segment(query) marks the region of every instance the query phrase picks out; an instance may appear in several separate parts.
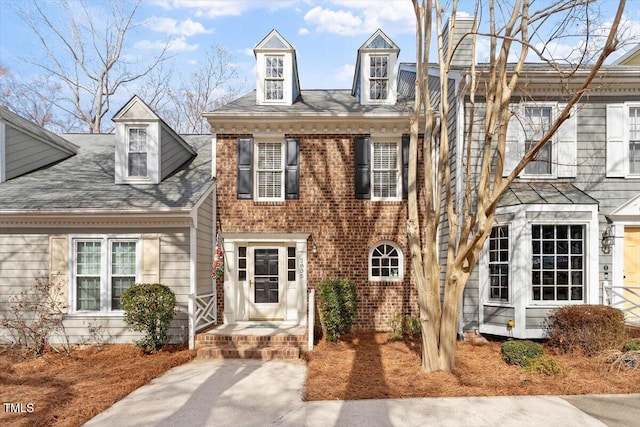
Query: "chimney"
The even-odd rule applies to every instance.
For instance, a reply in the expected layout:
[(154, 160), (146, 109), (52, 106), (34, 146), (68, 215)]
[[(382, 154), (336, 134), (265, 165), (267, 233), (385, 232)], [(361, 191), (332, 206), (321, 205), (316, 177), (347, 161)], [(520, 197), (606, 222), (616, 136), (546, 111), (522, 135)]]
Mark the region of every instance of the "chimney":
[[(453, 38), (453, 45), (454, 53), (451, 62), (451, 68), (462, 68), (469, 67), (475, 60), (472, 56), (472, 37), (469, 33), (473, 30), (474, 17), (456, 17)], [(447, 21), (444, 26), (443, 31), (443, 35), (445, 55), (447, 51), (448, 42), (450, 35), (450, 21)], [(467, 35), (459, 44), (457, 43), (466, 35)]]

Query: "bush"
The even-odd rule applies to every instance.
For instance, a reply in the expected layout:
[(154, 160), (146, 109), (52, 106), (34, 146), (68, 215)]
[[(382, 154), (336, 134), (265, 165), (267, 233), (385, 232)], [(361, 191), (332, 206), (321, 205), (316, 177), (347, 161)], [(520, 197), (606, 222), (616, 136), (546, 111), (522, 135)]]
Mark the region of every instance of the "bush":
[(544, 354), (529, 360), (529, 366), (525, 369), (530, 372), (542, 374), (552, 376), (564, 373), (564, 369), (559, 363), (556, 359), (548, 355)]
[(544, 353), (542, 346), (534, 342), (528, 341), (515, 341), (506, 341), (501, 346), (502, 354), (505, 361), (509, 364), (525, 367), (530, 366), (533, 360), (542, 356)]
[(573, 305), (561, 307), (552, 311), (545, 321), (545, 327), (550, 346), (562, 353), (568, 353), (580, 351), (587, 356), (593, 356), (607, 349), (620, 348), (626, 336), (623, 312), (613, 307), (598, 305)]
[(136, 284), (125, 291), (122, 296), (122, 303), (125, 314), (124, 320), (132, 330), (145, 333), (144, 337), (135, 343), (146, 352), (151, 353), (158, 351), (165, 344), (169, 341), (168, 330), (174, 317), (175, 297), (173, 291), (163, 284)]
[(623, 351), (625, 352), (636, 351), (640, 351), (640, 338), (636, 338), (632, 339), (626, 340), (623, 346)]
[(392, 340), (400, 340), (406, 338), (414, 339), (421, 335), (421, 326), (419, 317), (413, 316), (407, 316), (397, 315), (389, 321), (389, 329), (390, 327), (389, 338)]
[(318, 298), (318, 306), (322, 328), (328, 340), (336, 342), (342, 335), (351, 332), (355, 319), (357, 307), (357, 297), (355, 284), (351, 281), (339, 279), (332, 279), (323, 281), (317, 286)]
[(36, 279), (35, 284), (17, 294), (8, 298), (9, 307), (0, 324), (4, 328), (8, 330), (12, 338), (13, 343), (19, 346), (21, 350), (25, 350), (25, 357), (37, 357), (43, 354), (47, 348), (57, 349), (49, 346), (49, 341), (52, 336), (61, 336), (63, 340), (61, 348), (67, 353), (71, 352), (63, 321), (63, 316), (66, 310), (66, 305), (64, 296), (65, 282), (51, 283), (48, 278), (41, 277)]

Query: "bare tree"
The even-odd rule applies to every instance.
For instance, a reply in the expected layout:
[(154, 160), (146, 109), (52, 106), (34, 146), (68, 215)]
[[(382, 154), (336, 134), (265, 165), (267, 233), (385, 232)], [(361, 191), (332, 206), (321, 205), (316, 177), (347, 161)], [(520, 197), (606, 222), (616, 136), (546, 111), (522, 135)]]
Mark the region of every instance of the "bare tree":
[(238, 72), (233, 63), (233, 58), (229, 51), (220, 46), (214, 45), (209, 48), (206, 57), (206, 61), (186, 79), (181, 79), (178, 88), (168, 90), (170, 100), (164, 108), (159, 108), (166, 121), (177, 131), (181, 133), (206, 133), (210, 131), (207, 121), (202, 118), (202, 113), (215, 109), (238, 97), (242, 85), (232, 86), (233, 82), (237, 84)]
[(41, 69), (47, 77), (55, 80), (62, 90), (51, 94), (41, 93), (42, 97), (78, 121), (86, 125), (91, 133), (101, 133), (103, 117), (109, 112), (111, 97), (124, 86), (148, 75), (155, 67), (166, 59), (167, 45), (158, 55), (143, 63), (129, 62), (123, 53), (130, 33), (136, 26), (135, 17), (141, 1), (129, 2), (114, 0), (101, 4), (106, 6), (106, 10), (94, 11), (92, 3), (84, 0), (64, 0), (60, 2), (63, 19), (59, 22), (53, 20), (39, 1), (33, 0), (19, 9), (19, 13), (38, 38), (43, 49), (45, 58), (41, 60), (30, 59), (29, 62)]
[[(548, 130), (519, 160), (511, 173), (503, 178), (508, 126), (514, 114), (509, 105), (515, 95), (528, 53), (533, 52), (551, 68), (561, 72), (545, 50), (538, 48), (545, 22), (553, 18), (559, 27), (550, 37), (556, 37), (569, 31), (569, 26), (580, 9), (586, 14), (591, 0), (557, 0), (536, 11), (530, 10), (530, 0), (501, 1), (497, 0), (477, 1), (472, 30), (461, 36), (472, 40), (473, 58), (478, 44), (478, 35), (489, 39), (489, 63), (477, 67), (473, 61), (463, 73), (466, 77), (467, 119), (464, 141), (458, 141), (456, 150), (462, 150), (464, 169), (462, 173), (462, 194), (457, 194), (452, 178), (450, 133), (445, 123), (451, 109), (448, 98), (452, 57), (457, 47), (454, 43), (457, 0), (452, 0), (446, 12), (440, 0), (412, 0), (416, 17), (416, 80), (414, 113), (411, 122), (408, 231), (413, 277), (417, 287), (422, 334), (422, 368), (426, 371), (454, 369), (457, 328), (464, 289), (494, 224), (495, 211), (500, 197), (523, 169), (536, 155), (570, 115), (573, 107), (580, 99), (608, 56), (615, 50), (617, 29), (626, 3), (621, 0), (606, 39), (593, 63), (579, 73), (577, 65), (572, 72), (575, 90)], [(434, 74), (439, 76), (441, 99), (436, 106), (432, 105), (427, 83), (429, 78), (428, 61), (432, 33), (437, 33), (438, 67)], [(440, 225), (448, 228), (448, 237), (440, 244), (446, 247), (446, 260), (439, 260), (438, 233)], [(422, 143), (422, 167), (424, 171), (424, 185), (417, 191), (418, 147)], [(449, 16), (449, 34), (446, 40), (441, 31), (445, 11)], [(487, 31), (481, 32), (480, 6), (488, 18)], [(419, 206), (426, 207), (425, 219), (419, 217)], [(476, 114), (476, 97), (482, 105)], [(480, 120), (474, 120), (475, 114), (480, 115)]]

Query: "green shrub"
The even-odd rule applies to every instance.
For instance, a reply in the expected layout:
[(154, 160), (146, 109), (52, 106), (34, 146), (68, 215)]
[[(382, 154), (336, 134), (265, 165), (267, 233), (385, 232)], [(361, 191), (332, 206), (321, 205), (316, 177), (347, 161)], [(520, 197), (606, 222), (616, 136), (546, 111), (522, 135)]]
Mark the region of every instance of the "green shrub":
[(636, 351), (640, 351), (640, 338), (633, 338), (635, 339), (630, 339), (626, 341), (623, 345), (623, 351), (625, 352)]
[(544, 353), (542, 346), (534, 342), (528, 341), (519, 341), (515, 340), (513, 341), (506, 341), (501, 346), (502, 354), (505, 361), (510, 364), (526, 367), (530, 366), (533, 360), (542, 356)]
[(550, 346), (562, 353), (581, 352), (587, 356), (593, 356), (607, 349), (620, 348), (626, 336), (623, 312), (613, 307), (598, 305), (573, 305), (561, 307), (552, 311), (545, 321), (545, 327)]
[(421, 326), (419, 317), (409, 315), (405, 316), (398, 314), (389, 321), (389, 338), (392, 340), (401, 340), (405, 338), (413, 339), (421, 335)]
[(525, 369), (529, 372), (537, 373), (552, 376), (564, 373), (564, 369), (554, 357), (544, 354), (529, 360), (529, 365)]
[(351, 332), (355, 319), (357, 304), (356, 286), (353, 282), (341, 279), (330, 279), (321, 282), (317, 287), (318, 297), (318, 306), (323, 330), (328, 340), (336, 342), (342, 335)]
[(122, 296), (122, 303), (125, 314), (124, 320), (132, 330), (145, 333), (144, 337), (135, 343), (146, 352), (154, 353), (169, 341), (168, 330), (174, 317), (175, 296), (172, 290), (163, 284), (136, 284), (127, 289)]

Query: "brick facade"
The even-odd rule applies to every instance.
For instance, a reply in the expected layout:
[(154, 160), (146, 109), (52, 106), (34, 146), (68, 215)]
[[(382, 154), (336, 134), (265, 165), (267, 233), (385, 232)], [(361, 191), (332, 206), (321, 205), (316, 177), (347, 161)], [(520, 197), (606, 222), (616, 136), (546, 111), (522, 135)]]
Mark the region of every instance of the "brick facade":
[[(319, 281), (330, 278), (345, 278), (353, 281), (358, 287), (358, 310), (356, 328), (383, 330), (388, 329), (389, 320), (398, 314), (417, 314), (416, 292), (411, 279), (410, 264), (406, 233), (407, 202), (379, 202), (355, 199), (354, 142), (355, 135), (285, 135), (300, 138), (300, 199), (280, 202), (257, 202), (253, 200), (237, 200), (236, 190), (237, 135), (218, 134), (216, 150), (217, 172), (217, 215), (219, 228), (225, 232), (309, 232), (307, 277), (309, 289), (313, 289)], [(393, 241), (402, 249), (404, 256), (404, 280), (400, 282), (369, 282), (368, 277), (368, 255), (373, 246), (383, 240)], [(223, 282), (220, 278), (217, 283), (218, 297), (218, 318), (222, 320), (223, 306)], [(311, 246), (317, 245), (317, 253), (312, 253)]]

